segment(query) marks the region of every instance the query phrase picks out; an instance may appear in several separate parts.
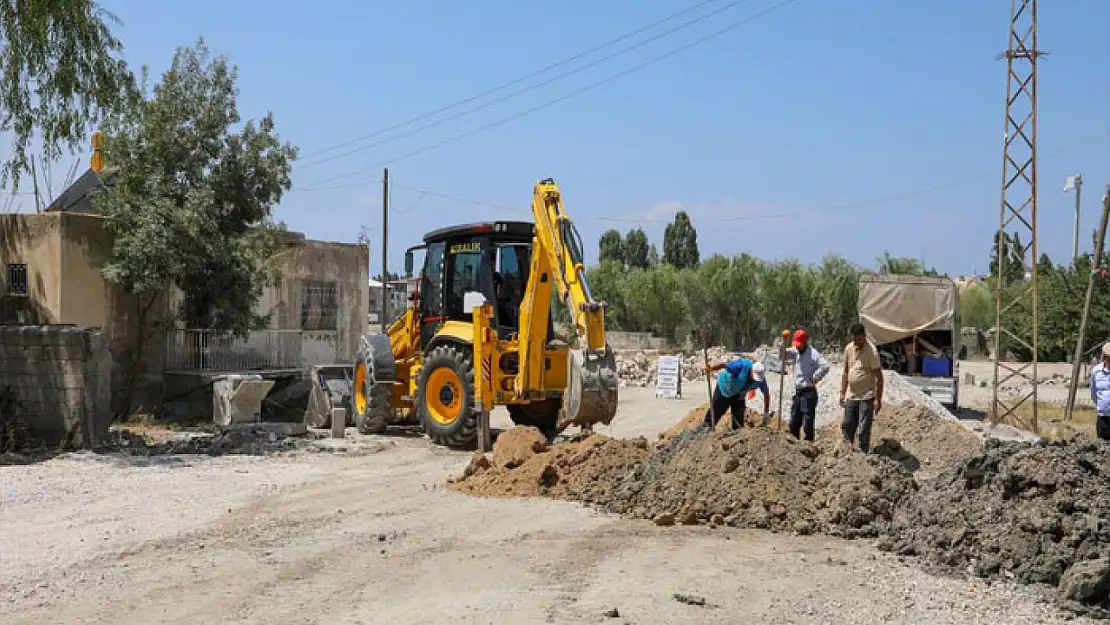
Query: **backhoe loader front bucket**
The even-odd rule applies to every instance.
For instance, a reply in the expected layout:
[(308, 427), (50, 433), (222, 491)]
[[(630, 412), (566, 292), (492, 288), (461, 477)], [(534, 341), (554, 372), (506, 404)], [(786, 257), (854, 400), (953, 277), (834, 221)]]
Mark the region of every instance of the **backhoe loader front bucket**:
[(596, 423), (609, 424), (616, 414), (618, 396), (618, 381), (615, 354), (607, 347), (602, 350), (586, 350), (581, 353), (572, 350), (567, 360), (568, 365), (567, 386), (563, 396), (563, 408), (558, 425), (559, 432), (573, 424), (585, 429), (589, 429)]

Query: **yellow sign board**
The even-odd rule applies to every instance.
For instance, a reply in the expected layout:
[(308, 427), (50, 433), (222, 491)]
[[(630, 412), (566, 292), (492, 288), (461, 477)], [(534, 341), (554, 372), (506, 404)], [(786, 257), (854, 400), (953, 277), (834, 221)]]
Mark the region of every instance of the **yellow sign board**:
[(93, 171), (98, 173), (102, 171), (104, 166), (104, 160), (101, 152), (98, 150), (92, 154), (90, 161), (90, 167)]
[(103, 133), (99, 131), (92, 132), (91, 142), (91, 146), (94, 151), (99, 151), (103, 149), (104, 145), (104, 137)]

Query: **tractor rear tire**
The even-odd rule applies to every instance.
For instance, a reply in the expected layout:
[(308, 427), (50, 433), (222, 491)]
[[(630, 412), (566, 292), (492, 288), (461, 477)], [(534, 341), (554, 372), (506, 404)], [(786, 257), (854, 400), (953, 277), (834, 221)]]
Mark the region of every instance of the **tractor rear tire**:
[(549, 399), (541, 401), (533, 402), (527, 404), (516, 404), (507, 406), (511, 419), (515, 425), (536, 427), (547, 439), (552, 439), (559, 433), (557, 425), (562, 403), (560, 399)]
[(455, 448), (472, 446), (476, 442), (478, 424), (474, 401), (474, 375), (471, 354), (456, 345), (441, 345), (432, 349), (425, 358), (418, 380), (415, 401), (425, 432), (436, 444)]

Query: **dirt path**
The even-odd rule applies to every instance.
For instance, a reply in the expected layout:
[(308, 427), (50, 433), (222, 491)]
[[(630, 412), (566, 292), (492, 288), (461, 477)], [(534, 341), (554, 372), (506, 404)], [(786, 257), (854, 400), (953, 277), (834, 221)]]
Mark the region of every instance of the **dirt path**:
[[(879, 623), (1063, 623), (1063, 616), (1041, 600), (1039, 590), (926, 576), (916, 565), (880, 554), (866, 542), (780, 535), (745, 530), (671, 527), (604, 516), (574, 504), (543, 500), (482, 500), (449, 490), (442, 484), (465, 466), (469, 455), (433, 448), (419, 439), (393, 439), (386, 450), (363, 456), (300, 453), (289, 457), (261, 458), (239, 456), (127, 458), (78, 454), (35, 465), (0, 467), (0, 620), (6, 625), (95, 622), (142, 625), (161, 623), (355, 624), (388, 623)], [(697, 401), (660, 402), (647, 393), (625, 392), (615, 436), (661, 431)], [(706, 606), (677, 602), (675, 593), (704, 597)], [(602, 613), (615, 607), (621, 616), (607, 619)]]

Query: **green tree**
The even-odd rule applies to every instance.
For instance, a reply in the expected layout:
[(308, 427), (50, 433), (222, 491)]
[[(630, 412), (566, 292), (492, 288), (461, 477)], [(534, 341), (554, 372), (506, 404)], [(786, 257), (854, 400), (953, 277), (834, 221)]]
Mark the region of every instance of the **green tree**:
[[(819, 299), (813, 297), (817, 281), (815, 273), (809, 268), (793, 259), (763, 265), (760, 277), (760, 300), (764, 320), (772, 330), (804, 327), (811, 331), (815, 330), (814, 325), (818, 317)], [(814, 334), (812, 338), (824, 338)]]
[(601, 236), (599, 242), (599, 262), (614, 262), (619, 263), (623, 266), (626, 260), (623, 240), (618, 230), (611, 229), (604, 232)]
[(649, 242), (647, 236), (641, 228), (635, 228), (627, 233), (624, 240), (623, 248), (625, 261), (630, 268), (637, 268), (644, 269), (651, 266)]
[(815, 295), (818, 301), (818, 305), (812, 330), (825, 341), (840, 343), (849, 339), (850, 326), (858, 320), (859, 271), (854, 265), (842, 257), (828, 254), (814, 271)]
[(608, 328), (616, 330), (628, 330), (629, 316), (621, 285), (625, 270), (624, 265), (613, 260), (607, 260), (587, 269), (587, 276), (594, 298), (606, 303), (606, 323)]
[(697, 239), (697, 234), (686, 211), (678, 211), (671, 223), (667, 225), (664, 232), (663, 251), (663, 261), (678, 269), (697, 266), (700, 260)]
[(989, 274), (997, 280), (1000, 271), (998, 254), (999, 238), (1001, 239), (1002, 254), (1005, 261), (1004, 274), (1004, 283), (1008, 285), (1024, 280), (1025, 274), (1024, 260), (1025, 256), (1025, 247), (1021, 242), (1019, 232), (1007, 233), (998, 230), (990, 251)]
[(150, 94), (105, 123), (107, 161), (114, 165), (115, 183), (110, 191), (94, 195), (94, 204), (107, 217), (105, 224), (114, 241), (112, 258), (103, 268), (104, 277), (134, 296), (137, 332), (132, 377), (124, 410), (129, 410), (140, 371), (148, 317), (156, 299), (175, 286), (185, 294), (177, 315), (188, 327), (212, 329), (242, 335), (266, 322), (252, 312), (266, 283), (274, 277), (272, 262), (279, 225), (272, 222), (272, 208), (291, 186), (290, 171), (297, 150), (276, 136), (272, 116), (268, 114), (256, 124), (249, 120), (236, 131), (231, 128), (241, 122), (237, 104), (236, 69), (223, 57), (211, 59), (202, 39), (192, 48), (178, 48), (170, 68)]
[(0, 187), (12, 183), (13, 189), (18, 190), (22, 174), (29, 171), (28, 144), (36, 132), (43, 143), (43, 157), (52, 161), (60, 156), (63, 148), (76, 149), (86, 137), (90, 126), (96, 124), (105, 114), (118, 112), (134, 93), (135, 79), (120, 56), (123, 46), (111, 31), (109, 24), (119, 25), (118, 19), (91, 0), (9, 0), (0, 2), (0, 133), (11, 133), (13, 137), (7, 159), (0, 168)]
[(665, 265), (655, 269), (637, 269), (626, 272), (619, 283), (627, 306), (630, 330), (651, 332), (662, 337), (673, 338), (677, 327), (687, 316), (683, 300), (678, 269)]
[(891, 255), (889, 251), (884, 251), (883, 255), (877, 258), (878, 268), (879, 273), (884, 274), (920, 275), (937, 276), (937, 271), (933, 268), (926, 269), (920, 260), (909, 257), (895, 257)]
[(649, 247), (648, 260), (649, 266), (653, 267), (658, 265), (660, 261), (660, 256), (657, 248), (655, 244), (651, 243)]
[(973, 284), (966, 289), (960, 299), (961, 311), (961, 326), (970, 327), (984, 329), (995, 326), (996, 309), (994, 295), (988, 287), (982, 284)]

